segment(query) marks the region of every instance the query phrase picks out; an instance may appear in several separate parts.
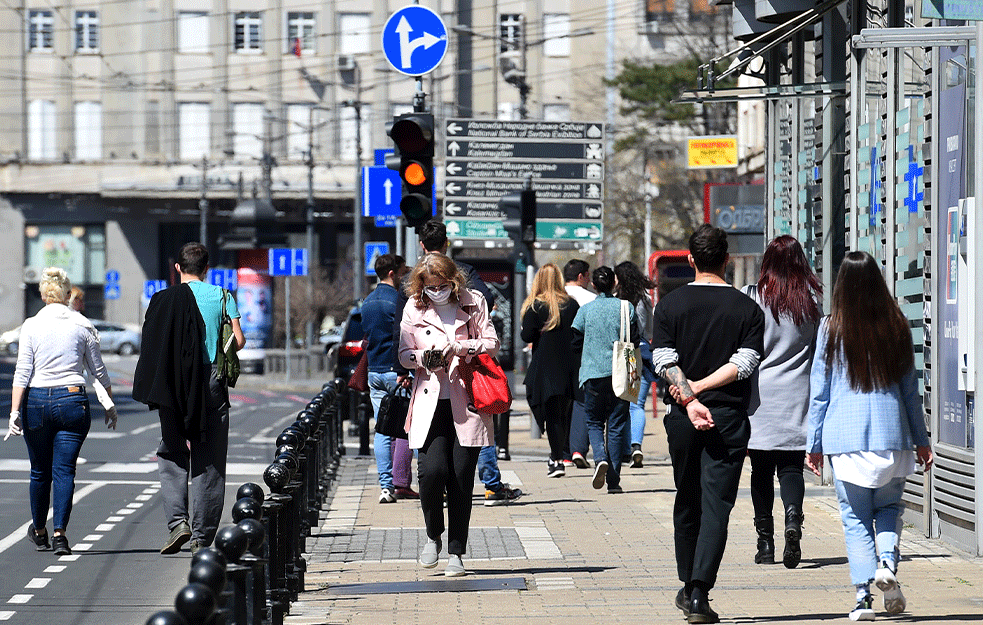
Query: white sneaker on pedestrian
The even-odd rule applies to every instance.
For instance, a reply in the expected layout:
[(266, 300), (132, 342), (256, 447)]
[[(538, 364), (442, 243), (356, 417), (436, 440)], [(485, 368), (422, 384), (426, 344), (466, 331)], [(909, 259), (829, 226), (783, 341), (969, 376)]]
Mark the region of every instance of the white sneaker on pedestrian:
[(439, 538), (435, 540), (428, 538), (421, 552), (420, 559), (420, 565), (424, 568), (434, 568), (438, 564), (439, 556), (442, 546), (441, 541)]
[(445, 577), (459, 577), (466, 576), (467, 572), (463, 564), (461, 556), (457, 554), (449, 554), (448, 561), (444, 573)]
[(592, 482), (593, 489), (600, 489), (604, 486), (609, 463), (606, 461), (601, 461), (596, 463), (595, 469)]
[(882, 562), (875, 574), (875, 584), (883, 593), (883, 601), (885, 611), (892, 615), (902, 613), (906, 607), (906, 600), (901, 590), (894, 572), (886, 562)]
[(379, 499), (379, 504), (395, 503), (397, 500), (395, 493), (391, 489), (383, 488), (381, 491)]
[(873, 598), (868, 594), (863, 599), (859, 600), (855, 608), (850, 612), (848, 616), (851, 621), (871, 621), (875, 620), (875, 613), (872, 607)]

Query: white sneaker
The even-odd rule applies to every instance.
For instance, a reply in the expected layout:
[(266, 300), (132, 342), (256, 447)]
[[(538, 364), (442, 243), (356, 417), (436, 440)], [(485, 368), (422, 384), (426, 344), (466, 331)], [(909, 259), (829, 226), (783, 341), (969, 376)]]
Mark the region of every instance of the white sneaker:
[(850, 621), (871, 621), (875, 620), (875, 613), (872, 607), (872, 597), (869, 594), (857, 603), (856, 607), (848, 614)]
[(440, 539), (434, 540), (428, 538), (421, 552), (420, 559), (420, 565), (424, 568), (434, 568), (438, 564), (439, 556), (442, 546)]
[(381, 504), (392, 503), (396, 503), (397, 499), (394, 492), (389, 489), (383, 488), (380, 493), (379, 502)]
[(466, 576), (467, 572), (463, 564), (461, 556), (457, 554), (450, 554), (448, 557), (448, 561), (444, 573), (445, 577), (457, 577)]
[(890, 614), (900, 614), (906, 609), (906, 600), (897, 581), (896, 575), (886, 563), (882, 562), (881, 567), (876, 570), (875, 577), (875, 584), (883, 593), (883, 601), (885, 611)]

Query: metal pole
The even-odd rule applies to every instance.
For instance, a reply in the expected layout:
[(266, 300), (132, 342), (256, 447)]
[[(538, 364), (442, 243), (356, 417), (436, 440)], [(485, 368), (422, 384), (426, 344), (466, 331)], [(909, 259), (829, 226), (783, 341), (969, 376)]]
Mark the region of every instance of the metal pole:
[(353, 294), (356, 302), (362, 300), (363, 287), (365, 279), (363, 257), (362, 206), (361, 161), (362, 157), (361, 134), (361, 76), (360, 67), (356, 64), (355, 68), (356, 76), (356, 100), (354, 104), (356, 124), (356, 158), (354, 212), (353, 216), (354, 222), (354, 252), (355, 260)]
[(291, 334), (290, 301), (291, 297), (290, 292), (290, 277), (285, 275), (285, 332), (286, 336), (285, 351), (285, 381), (289, 382), (291, 378)]
[[(975, 222), (974, 227), (979, 229), (983, 224), (983, 161), (980, 155), (983, 150), (983, 92), (980, 88), (980, 66), (977, 62), (974, 66), (975, 78), (973, 82), (975, 110), (974, 119), (974, 171), (972, 193), (975, 198), (974, 207)], [(975, 475), (975, 510), (977, 554), (983, 554), (983, 531), (980, 531), (980, 523), (983, 518), (983, 462), (981, 462), (980, 441), (983, 441), (983, 421), (977, 416), (974, 423), (974, 433), (976, 444), (974, 469)], [(974, 387), (975, 395), (983, 388), (983, 380), (981, 376), (983, 357), (983, 343), (978, 340), (974, 342), (976, 351), (976, 377)], [(980, 315), (983, 310), (983, 289), (975, 288), (974, 315), (977, 322), (977, 332), (983, 326), (980, 322)], [(978, 231), (974, 234), (974, 250), (972, 262), (980, 263), (983, 258), (983, 238)], [(976, 57), (978, 61), (983, 45), (983, 21), (976, 24)], [(977, 268), (976, 276), (983, 273)]]
[[(306, 219), (306, 244), (308, 253), (309, 267), (307, 278), (307, 294), (308, 310), (314, 310), (314, 274), (313, 270), (314, 264), (314, 210), (315, 206), (313, 182), (314, 172), (313, 144), (314, 132), (314, 106), (310, 108), (309, 125), (309, 142), (307, 154), (308, 178), (307, 210)], [(312, 315), (307, 322), (306, 345), (310, 350), (314, 343), (314, 320)]]
[(206, 155), (202, 155), (202, 162), (201, 195), (199, 202), (199, 240), (202, 245), (208, 246), (207, 235), (207, 213), (208, 209), (207, 190), (207, 172), (208, 164)]
[(645, 219), (644, 246), (645, 249), (644, 258), (646, 265), (651, 254), (652, 240), (651, 234), (652, 226), (652, 198), (650, 194), (646, 192), (645, 199), (645, 206), (646, 210)]

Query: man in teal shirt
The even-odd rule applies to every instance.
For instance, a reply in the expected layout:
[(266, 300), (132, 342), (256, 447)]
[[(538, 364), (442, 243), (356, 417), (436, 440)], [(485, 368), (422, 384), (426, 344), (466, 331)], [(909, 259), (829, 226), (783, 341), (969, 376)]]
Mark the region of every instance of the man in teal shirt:
[[(595, 489), (601, 489), (607, 483), (609, 493), (615, 494), (623, 492), (620, 486), (620, 470), (622, 462), (622, 451), (628, 444), (629, 403), (615, 395), (612, 384), (612, 351), (614, 342), (620, 339), (621, 300), (612, 296), (615, 280), (614, 270), (603, 265), (592, 272), (592, 283), (599, 296), (580, 308), (572, 323), (574, 351), (581, 354), (579, 382), (584, 392), (584, 401), (590, 445), (594, 452), (595, 470), (592, 484)], [(640, 342), (633, 304), (630, 308), (630, 341), (636, 345)]]

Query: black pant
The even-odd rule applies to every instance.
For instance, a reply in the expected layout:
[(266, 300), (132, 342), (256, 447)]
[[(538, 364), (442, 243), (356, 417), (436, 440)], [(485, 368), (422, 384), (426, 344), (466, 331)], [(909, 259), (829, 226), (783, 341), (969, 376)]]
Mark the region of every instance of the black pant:
[(549, 398), (543, 403), (531, 407), (535, 419), (541, 426), (545, 423), (545, 428), (550, 447), (550, 459), (554, 461), (560, 461), (564, 459), (570, 459), (570, 449), (569, 438), (570, 434), (571, 398), (561, 395), (557, 395)]
[(731, 408), (710, 408), (716, 426), (708, 431), (697, 431), (683, 410), (674, 404), (664, 420), (677, 492), (675, 499), (673, 520), (677, 571), (680, 580), (685, 583), (699, 582), (708, 589), (714, 586), (726, 544), (729, 515), (736, 501), (742, 467), (750, 434), (750, 425), (746, 412)]
[(448, 536), (448, 553), (462, 555), (466, 552), (468, 534), (472, 505), (472, 491), (480, 447), (461, 447), (456, 434), (450, 400), (443, 399), (438, 402), (426, 441), (418, 452), (418, 475), (420, 499), (428, 538), (436, 540), (445, 532), (443, 498), (445, 490), (447, 494)]
[(763, 450), (749, 449), (748, 454), (751, 464), (751, 496), (756, 518), (772, 516), (774, 499), (774, 476), (777, 470), (781, 496), (784, 506), (796, 505), (801, 512), (804, 498), (804, 482), (803, 473), (805, 450)]

